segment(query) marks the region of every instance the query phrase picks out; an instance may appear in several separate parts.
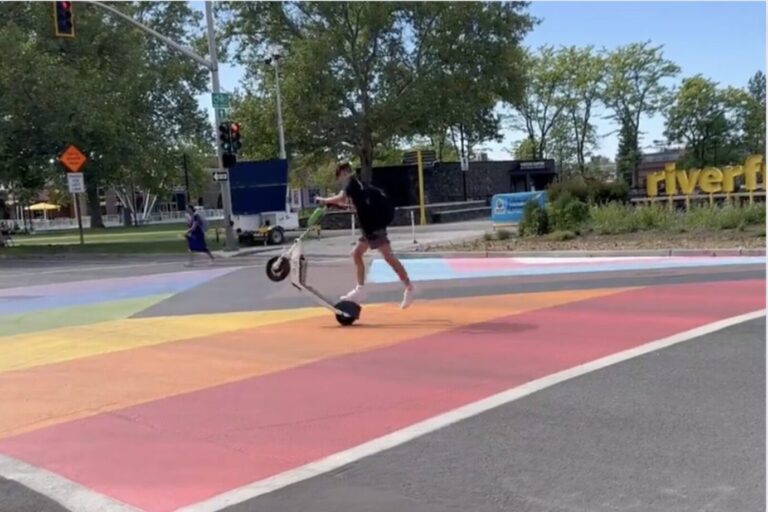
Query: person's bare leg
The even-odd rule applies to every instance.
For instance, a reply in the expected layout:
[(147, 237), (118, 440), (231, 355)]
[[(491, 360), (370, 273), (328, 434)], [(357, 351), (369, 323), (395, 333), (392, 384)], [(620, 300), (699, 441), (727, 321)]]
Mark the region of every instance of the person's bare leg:
[(356, 277), (358, 286), (363, 286), (365, 283), (365, 270), (364, 255), (367, 251), (369, 247), (367, 242), (359, 241), (355, 247), (352, 254), (354, 263), (356, 268)]
[(410, 286), (411, 284), (408, 274), (401, 262), (394, 254), (389, 243), (386, 243), (381, 246), (378, 249), (384, 259), (396, 273), (401, 281), (405, 286)]
[(357, 286), (351, 291), (342, 297), (342, 300), (358, 301), (364, 299), (365, 270), (364, 254), (369, 248), (368, 243), (363, 241), (359, 241), (352, 252), (352, 256), (356, 269), (356, 274)]
[(414, 288), (404, 267), (398, 258), (394, 254), (389, 243), (388, 242), (381, 245), (378, 249), (387, 263), (388, 263), (398, 276), (405, 288), (401, 304), (401, 308), (404, 309), (408, 308), (412, 303), (414, 299)]

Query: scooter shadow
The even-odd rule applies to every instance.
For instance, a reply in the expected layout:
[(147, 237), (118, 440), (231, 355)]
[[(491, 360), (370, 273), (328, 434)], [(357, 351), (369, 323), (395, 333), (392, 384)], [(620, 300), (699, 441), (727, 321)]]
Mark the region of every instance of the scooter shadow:
[[(494, 322), (485, 322), (474, 324), (457, 324), (450, 320), (420, 321), (397, 323), (368, 323), (361, 320), (360, 322), (343, 328), (359, 330), (362, 329), (412, 329), (425, 326), (442, 328), (453, 333), (470, 334), (514, 334), (534, 330), (539, 328), (537, 324)], [(329, 324), (322, 328), (331, 329), (336, 329), (343, 326)]]
[[(433, 327), (439, 327), (448, 329), (461, 327), (461, 324), (457, 324), (449, 319), (442, 319), (440, 320), (423, 320), (410, 322), (392, 323), (386, 323), (378, 322), (372, 323), (361, 320), (349, 326), (344, 326), (344, 328), (366, 329), (371, 328), (413, 329), (412, 328), (428, 326)], [(323, 328), (337, 328), (342, 327), (341, 325), (327, 325)]]

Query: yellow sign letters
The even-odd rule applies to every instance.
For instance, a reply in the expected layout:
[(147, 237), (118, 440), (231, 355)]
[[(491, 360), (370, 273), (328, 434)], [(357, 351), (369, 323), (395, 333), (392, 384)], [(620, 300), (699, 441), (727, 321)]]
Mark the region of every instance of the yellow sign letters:
[[(744, 164), (739, 166), (728, 166), (721, 169), (713, 167), (707, 167), (703, 169), (676, 170), (674, 162), (666, 165), (665, 170), (648, 175), (646, 182), (646, 192), (649, 197), (657, 197), (659, 184), (664, 182), (666, 195), (670, 196), (679, 195), (693, 195), (698, 187), (699, 191), (704, 194), (723, 193), (731, 193), (736, 191), (736, 177), (744, 176), (743, 189), (748, 192), (753, 192), (757, 190), (766, 190), (766, 164), (763, 155), (752, 155), (746, 159)], [(759, 174), (762, 178), (757, 180)]]

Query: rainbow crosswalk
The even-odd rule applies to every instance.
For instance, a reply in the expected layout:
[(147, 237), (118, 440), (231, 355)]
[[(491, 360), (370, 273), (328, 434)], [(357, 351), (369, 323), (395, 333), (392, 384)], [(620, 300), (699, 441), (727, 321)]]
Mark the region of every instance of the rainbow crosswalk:
[[(317, 308), (142, 318), (123, 314), (141, 306), (137, 302), (116, 316), (78, 325), (41, 324), (41, 330), (0, 335), (0, 454), (42, 468), (108, 498), (148, 512), (165, 512), (179, 509), (336, 453), (435, 415), (557, 371), (713, 321), (765, 308), (764, 280), (739, 281), (635, 288), (572, 290), (421, 301), (407, 312), (389, 304), (368, 305), (358, 326), (340, 329), (324, 309)], [(44, 306), (91, 308), (110, 301), (155, 300), (225, 275), (226, 271), (207, 271), (102, 282), (75, 283), (25, 290), (27, 306), (5, 301), (0, 320), (20, 314), (48, 314)], [(63, 298), (78, 289), (81, 299), (76, 307)], [(3, 297), (16, 297), (21, 290), (4, 290)]]

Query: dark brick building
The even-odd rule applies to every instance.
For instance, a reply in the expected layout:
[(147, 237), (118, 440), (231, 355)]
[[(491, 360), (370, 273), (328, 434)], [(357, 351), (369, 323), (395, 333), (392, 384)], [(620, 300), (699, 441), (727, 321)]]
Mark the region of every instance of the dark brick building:
[[(431, 204), (472, 200), (489, 200), (494, 194), (538, 190), (543, 190), (556, 178), (555, 160), (543, 160), (539, 161), (470, 161), (468, 172), (461, 171), (460, 162), (437, 162), (424, 167), (425, 204)], [(398, 206), (410, 206), (418, 204), (418, 170), (417, 165), (400, 165), (373, 168), (373, 184), (385, 190)]]

